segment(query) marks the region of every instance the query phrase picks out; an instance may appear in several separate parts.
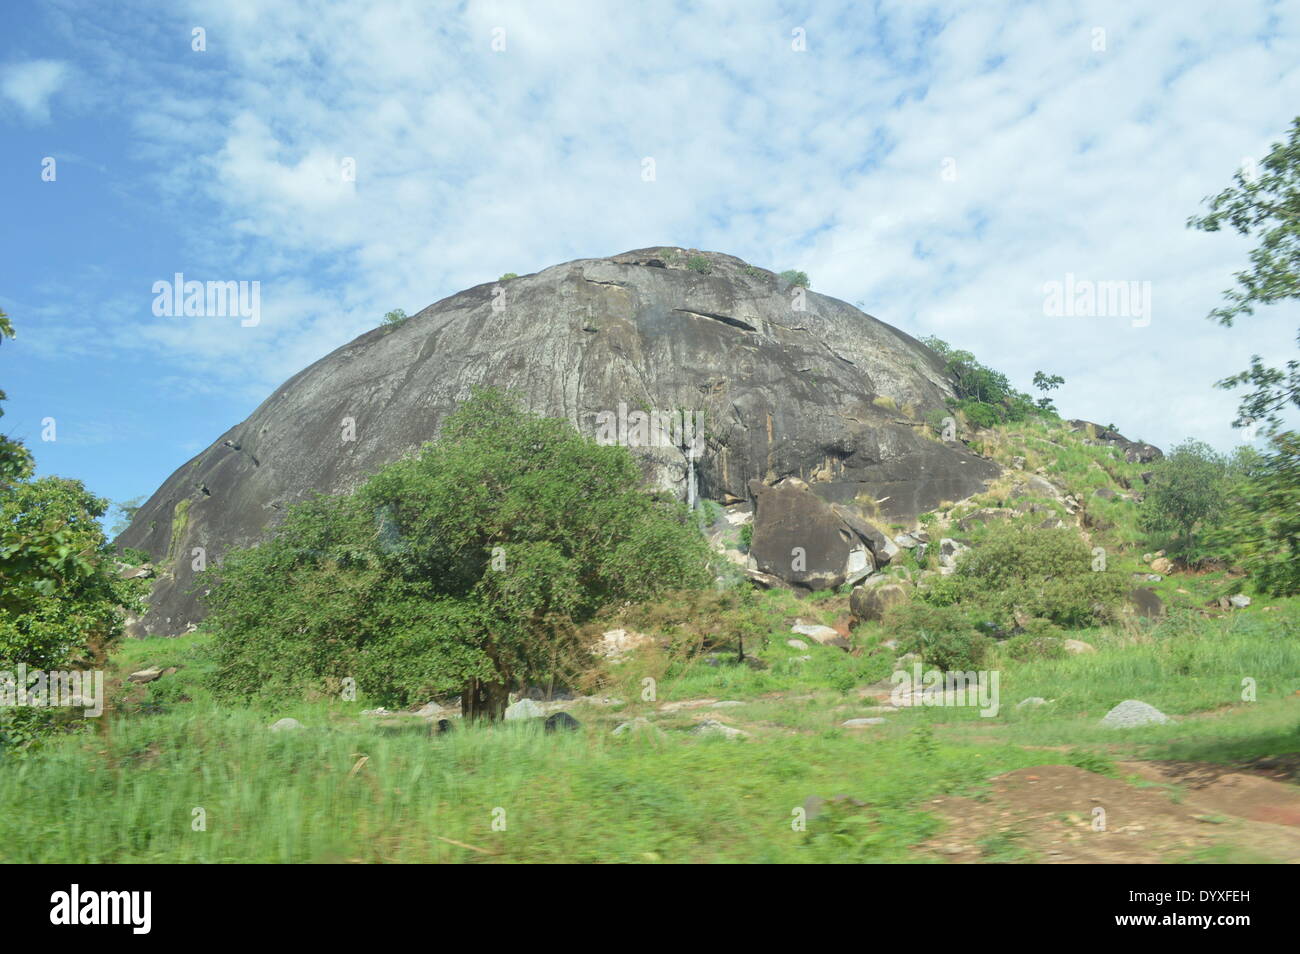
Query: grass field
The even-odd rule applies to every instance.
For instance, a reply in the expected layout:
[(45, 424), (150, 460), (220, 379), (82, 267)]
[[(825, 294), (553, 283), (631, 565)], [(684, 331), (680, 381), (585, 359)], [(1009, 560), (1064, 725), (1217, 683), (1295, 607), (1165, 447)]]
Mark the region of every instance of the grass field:
[[(788, 598), (770, 597), (773, 627), (760, 671), (719, 658), (716, 665), (652, 655), (616, 666), (603, 691), (616, 699), (608, 705), (578, 703), (570, 711), (582, 724), (578, 732), (546, 734), (533, 722), (471, 727), (436, 736), (423, 718), (361, 716), (365, 700), (301, 702), (272, 708), (219, 707), (203, 692), (204, 646), (200, 638), (130, 641), (115, 660), (121, 674), (147, 664), (186, 667), (144, 688), (116, 684), (115, 708), (94, 732), (62, 737), (0, 771), (0, 860), (8, 862), (891, 862), (943, 860), (917, 847), (943, 834), (946, 823), (929, 809), (939, 796), (982, 797), (994, 775), (1034, 766), (1073, 765), (1109, 776), (1126, 759), (1193, 759), (1230, 765), (1256, 756), (1300, 753), (1300, 601), (1280, 601), (1217, 619), (1177, 614), (1158, 626), (1078, 633), (1099, 651), (1057, 661), (999, 662), (1001, 709), (994, 719), (967, 708), (904, 708), (864, 731), (839, 727), (845, 719), (872, 715), (893, 658), (814, 646), (806, 653), (786, 647)], [(1111, 705), (1137, 697), (1176, 717), (1176, 724), (1113, 732), (1096, 725)], [(981, 843), (984, 861), (1032, 860), (1015, 831), (993, 832)], [(695, 736), (686, 731), (703, 718), (717, 718), (750, 734), (739, 740)], [(1230, 845), (1169, 860), (1262, 860)], [(640, 715), (659, 729), (615, 738), (612, 727)], [(799, 813), (810, 796), (852, 798), (825, 806), (801, 826)], [(696, 699), (739, 701), (739, 706), (661, 709), (666, 702)], [(284, 715), (298, 718), (305, 729), (272, 734), (268, 725)], [(659, 681), (656, 702), (642, 702), (637, 691), (648, 674)], [(1256, 679), (1257, 702), (1242, 701), (1243, 679)], [(1051, 701), (1017, 710), (1015, 703), (1034, 695)], [(868, 646), (880, 634), (856, 634)], [(832, 616), (836, 601), (818, 604)]]

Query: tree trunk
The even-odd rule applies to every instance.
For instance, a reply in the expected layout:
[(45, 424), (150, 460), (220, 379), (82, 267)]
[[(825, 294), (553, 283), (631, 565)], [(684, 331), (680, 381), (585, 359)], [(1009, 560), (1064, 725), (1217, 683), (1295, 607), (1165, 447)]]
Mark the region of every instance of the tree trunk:
[(509, 692), (504, 683), (472, 679), (462, 694), (462, 715), (466, 720), (487, 719), (493, 722), (501, 719), (508, 704)]

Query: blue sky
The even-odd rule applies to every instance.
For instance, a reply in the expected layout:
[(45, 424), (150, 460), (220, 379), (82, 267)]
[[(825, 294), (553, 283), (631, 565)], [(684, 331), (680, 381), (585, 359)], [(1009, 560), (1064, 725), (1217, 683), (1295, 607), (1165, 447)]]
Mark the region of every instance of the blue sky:
[[(915, 335), (936, 334), (975, 353), (1026, 390), (1036, 369), (1064, 375), (1061, 409), (1165, 446), (1191, 435), (1229, 449), (1235, 399), (1211, 386), (1259, 352), (1275, 364), (1293, 356), (1297, 307), (1274, 307), (1225, 330), (1204, 319), (1247, 259), (1244, 239), (1185, 229), (1201, 202), (1284, 134), (1300, 103), (1300, 6), (1266, 2), (981, 4), (601, 3), (329, 3), (247, 0), (139, 3), (55, 0), (0, 9), (0, 198), (0, 301), (20, 335), (0, 348), (0, 386), (8, 393), (3, 428), (32, 447), (41, 472), (76, 477), (114, 501), (150, 494), (173, 470), (250, 412), (286, 378), (402, 307), (409, 313), (467, 286), (571, 259), (660, 244), (726, 251), (768, 268), (807, 270), (815, 290), (844, 299)], [(179, 271), (189, 279), (261, 282), (261, 319), (155, 317), (152, 284)], [(1069, 275), (1081, 280), (1150, 282), (1151, 319), (1044, 315), (1044, 285)], [(53, 417), (57, 439), (42, 441), (42, 419)], [(42, 181), (44, 159), (55, 158), (55, 180)]]

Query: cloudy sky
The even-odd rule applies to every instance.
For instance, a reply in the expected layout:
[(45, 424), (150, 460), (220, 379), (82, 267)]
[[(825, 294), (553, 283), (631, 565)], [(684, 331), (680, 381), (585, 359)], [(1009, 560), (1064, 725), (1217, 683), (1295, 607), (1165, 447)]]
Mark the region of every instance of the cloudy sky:
[[(20, 335), (0, 348), (5, 430), (32, 446), (42, 472), (77, 477), (115, 501), (151, 493), (171, 471), (245, 416), (286, 377), (376, 324), (393, 307), (411, 312), (469, 285), (570, 260), (660, 244), (724, 251), (765, 267), (808, 271), (813, 285), (915, 335), (935, 334), (971, 351), (1027, 390), (1037, 369), (1064, 375), (1060, 408), (1165, 446), (1192, 435), (1227, 450), (1241, 439), (1230, 427), (1236, 400), (1212, 385), (1259, 353), (1276, 363), (1292, 356), (1299, 308), (1278, 306), (1225, 330), (1204, 319), (1246, 260), (1247, 240), (1186, 229), (1186, 218), (1285, 133), (1300, 104), (1300, 5), (1277, 2), (961, 3), (657, 3), (212, 0), (149, 3), (49, 0), (0, 10), (0, 197), (0, 302)], [(261, 282), (261, 321), (155, 316), (153, 284), (180, 272), (188, 279)], [(1045, 287), (1069, 276), (1077, 282), (1136, 282), (1150, 293), (1150, 314), (1045, 315)], [(42, 441), (44, 418), (55, 418), (56, 440)]]

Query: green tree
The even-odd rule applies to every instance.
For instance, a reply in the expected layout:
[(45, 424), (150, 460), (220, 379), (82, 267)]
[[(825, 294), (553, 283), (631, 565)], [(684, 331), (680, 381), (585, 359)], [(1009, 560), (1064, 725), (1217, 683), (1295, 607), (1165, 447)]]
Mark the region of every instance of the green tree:
[(1002, 422), (1024, 420), (1028, 415), (1041, 412), (1028, 395), (1015, 390), (1005, 375), (979, 362), (972, 353), (951, 347), (947, 342), (934, 336), (921, 339), (922, 343), (935, 352), (943, 363), (944, 370), (953, 380), (956, 400), (948, 402), (953, 409), (962, 411), (973, 424), (982, 427), (991, 427)]
[(401, 309), (395, 309), (386, 313), (383, 320), (384, 325), (388, 327), (394, 327), (399, 326), (406, 322), (409, 316)]
[(326, 689), (351, 676), (365, 692), (385, 703), (406, 704), (460, 691), (465, 715), (499, 717), (511, 689), (568, 678), (586, 663), (579, 628), (603, 606), (708, 583), (708, 547), (681, 506), (641, 491), (640, 470), (626, 448), (585, 440), (566, 421), (531, 417), (499, 392), (482, 391), (447, 419), (439, 441), (379, 472), (352, 495), (317, 498), (294, 508), (264, 544), (234, 553), (208, 572), (210, 614), (203, 627), (214, 635), (220, 659), (213, 687), (222, 695), (247, 697), (266, 691)]
[(1300, 434), (1285, 432), (1272, 437), (1270, 451), (1262, 456), (1248, 451), (1245, 460), (1236, 462), (1225, 509), (1212, 528), (1209, 544), (1224, 553), (1248, 572), (1260, 590), (1277, 595), (1300, 594)]
[(806, 272), (791, 269), (781, 272), (779, 277), (789, 285), (799, 286), (805, 288), (810, 288), (810, 282), (809, 277)]
[(1043, 392), (1044, 396), (1038, 399), (1036, 403), (1039, 409), (1052, 413), (1056, 413), (1054, 402), (1048, 393), (1066, 383), (1061, 375), (1047, 375), (1041, 371), (1036, 371), (1033, 380), (1033, 386)]
[(1190, 439), (1178, 445), (1154, 467), (1154, 474), (1143, 499), (1140, 520), (1142, 528), (1151, 532), (1176, 532), (1189, 547), (1194, 543), (1193, 535), (1198, 525), (1223, 505), (1229, 471), (1226, 459), (1202, 442)]
[[(1209, 213), (1189, 218), (1188, 226), (1213, 233), (1227, 226), (1242, 235), (1258, 238), (1258, 245), (1249, 253), (1250, 268), (1235, 273), (1237, 286), (1224, 292), (1226, 303), (1214, 309), (1208, 317), (1230, 327), (1239, 316), (1253, 314), (1255, 307), (1300, 297), (1300, 116), (1293, 121), (1288, 141), (1275, 143), (1256, 169), (1249, 167), (1236, 171), (1233, 185), (1207, 200)], [(1237, 423), (1263, 422), (1274, 432), (1282, 427), (1285, 410), (1300, 407), (1300, 361), (1290, 359), (1283, 368), (1269, 367), (1255, 354), (1249, 368), (1218, 383), (1227, 390), (1246, 385), (1252, 388), (1240, 401)]]

